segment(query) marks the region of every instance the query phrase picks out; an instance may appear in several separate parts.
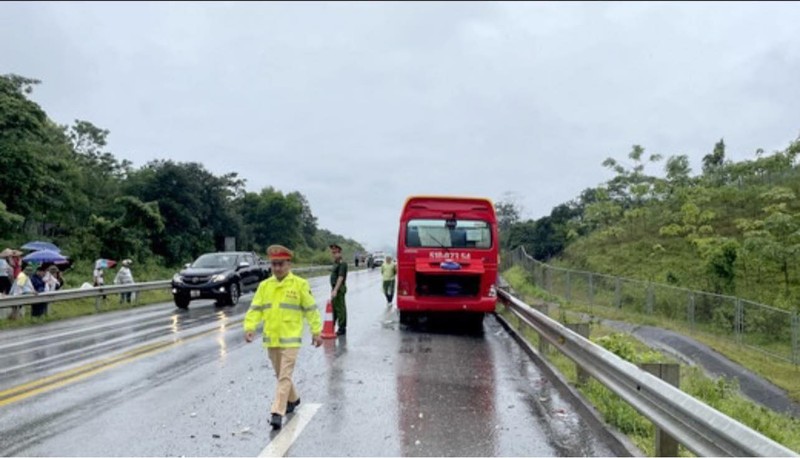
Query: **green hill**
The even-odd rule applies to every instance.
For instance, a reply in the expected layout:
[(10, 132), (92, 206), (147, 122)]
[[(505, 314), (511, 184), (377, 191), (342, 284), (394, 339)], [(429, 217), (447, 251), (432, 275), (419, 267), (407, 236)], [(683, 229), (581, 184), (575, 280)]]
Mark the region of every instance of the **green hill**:
[(725, 161), (725, 145), (722, 141), (703, 159), (703, 172), (692, 177), (686, 156), (673, 156), (665, 160), (662, 177), (645, 173), (645, 166), (660, 165), (662, 157), (655, 154), (646, 159), (643, 148), (636, 145), (628, 156), (633, 165), (628, 169), (615, 159), (608, 159), (602, 164), (613, 170), (617, 176), (597, 187), (585, 190), (577, 199), (555, 207), (550, 215), (537, 220), (517, 221), (505, 202), (498, 205), (504, 247), (510, 249), (521, 245), (537, 259), (566, 267), (736, 296), (788, 309), (797, 309), (800, 302), (800, 270), (797, 266), (800, 248), (800, 172), (794, 162), (800, 149), (800, 141), (794, 141), (784, 150), (766, 156), (759, 150), (755, 159), (738, 162)]

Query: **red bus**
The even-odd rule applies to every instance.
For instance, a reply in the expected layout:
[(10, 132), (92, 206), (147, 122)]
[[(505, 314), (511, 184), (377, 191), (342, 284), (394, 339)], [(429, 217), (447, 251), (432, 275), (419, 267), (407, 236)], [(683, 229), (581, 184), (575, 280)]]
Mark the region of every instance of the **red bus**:
[(419, 312), (466, 312), (479, 325), (482, 321), (484, 314), (495, 310), (497, 296), (498, 244), (496, 213), (491, 200), (484, 198), (462, 197), (413, 196), (406, 199), (400, 219), (397, 252), (398, 274), (397, 291), (397, 307), (400, 313), (400, 322), (406, 324), (411, 322)]

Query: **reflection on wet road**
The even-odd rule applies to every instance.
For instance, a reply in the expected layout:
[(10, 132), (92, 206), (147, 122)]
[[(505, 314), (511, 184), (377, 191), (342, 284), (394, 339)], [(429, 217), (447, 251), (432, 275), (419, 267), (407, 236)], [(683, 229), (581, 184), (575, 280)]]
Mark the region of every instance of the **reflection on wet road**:
[[(0, 407), (0, 452), (5, 455), (114, 456), (189, 455), (256, 456), (278, 435), (268, 429), (268, 412), (276, 381), (264, 351), (258, 344), (244, 344), (240, 324), (249, 302), (249, 295), (235, 308), (216, 307), (210, 302), (193, 302), (189, 311), (179, 311), (170, 303), (0, 334), (0, 392), (117, 358), (113, 364), (87, 376)], [(348, 336), (326, 341), (318, 350), (306, 344), (301, 350), (294, 378), (304, 404), (316, 406), (313, 417), (288, 447), (288, 456), (433, 456), (502, 456), (611, 456), (611, 450), (599, 441), (492, 317), (487, 317), (481, 335), (463, 334), (454, 326), (430, 321), (414, 328), (400, 327), (395, 310), (386, 308), (380, 289), (380, 274), (376, 271), (352, 272), (348, 282)], [(310, 279), (316, 301), (323, 305), (330, 291), (325, 277)]]

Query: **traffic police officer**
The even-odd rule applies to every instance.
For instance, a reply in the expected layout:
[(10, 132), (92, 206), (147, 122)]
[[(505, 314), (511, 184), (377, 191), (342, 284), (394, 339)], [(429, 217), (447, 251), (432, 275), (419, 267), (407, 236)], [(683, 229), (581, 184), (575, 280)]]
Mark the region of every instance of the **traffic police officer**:
[(329, 245), (334, 261), (330, 277), (330, 282), (332, 290), (331, 297), (334, 319), (338, 325), (337, 335), (341, 336), (346, 334), (347, 314), (345, 295), (347, 290), (346, 285), (346, 280), (348, 268), (347, 263), (342, 260), (342, 248), (337, 244), (334, 243)]
[(260, 283), (244, 321), (245, 341), (253, 342), (257, 328), (263, 320), (263, 345), (267, 350), (277, 377), (276, 395), (271, 408), (271, 424), (274, 429), (281, 429), (284, 414), (293, 412), (300, 403), (300, 398), (292, 381), (293, 370), (302, 341), (303, 319), (307, 321), (312, 334), (312, 344), (317, 348), (323, 343), (320, 334), (322, 325), (321, 318), (307, 281), (291, 273), (291, 260), (293, 253), (287, 248), (280, 245), (272, 245), (266, 250), (271, 263), (273, 275)]

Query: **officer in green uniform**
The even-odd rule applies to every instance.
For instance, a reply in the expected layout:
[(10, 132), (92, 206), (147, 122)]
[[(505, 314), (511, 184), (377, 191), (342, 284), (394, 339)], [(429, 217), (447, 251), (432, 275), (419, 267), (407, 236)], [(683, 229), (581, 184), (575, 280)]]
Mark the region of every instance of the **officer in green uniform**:
[(334, 263), (331, 272), (330, 281), (332, 289), (331, 298), (333, 309), (334, 320), (338, 323), (337, 335), (346, 335), (347, 314), (345, 301), (346, 285), (346, 280), (348, 267), (346, 262), (342, 261), (342, 251), (341, 247), (334, 243), (329, 246), (334, 259)]

